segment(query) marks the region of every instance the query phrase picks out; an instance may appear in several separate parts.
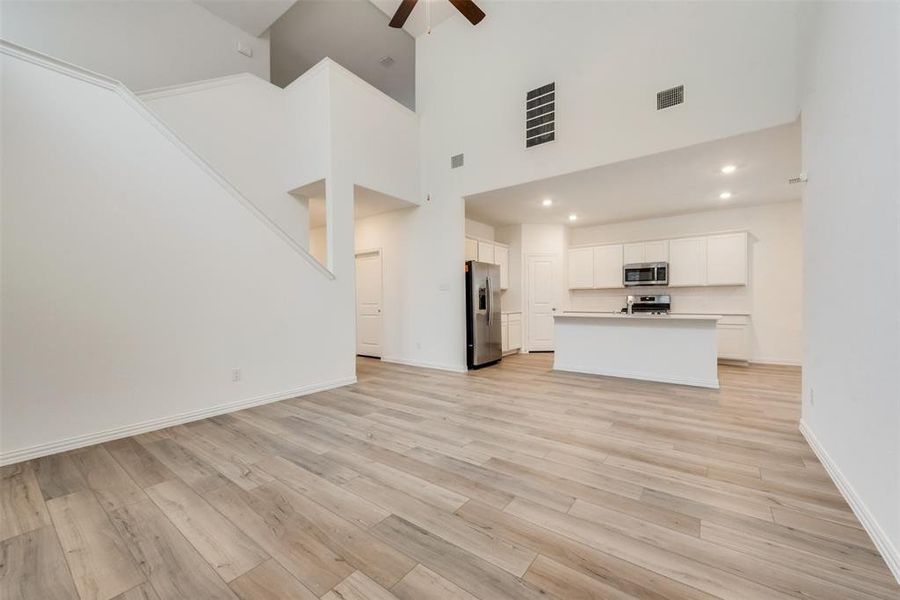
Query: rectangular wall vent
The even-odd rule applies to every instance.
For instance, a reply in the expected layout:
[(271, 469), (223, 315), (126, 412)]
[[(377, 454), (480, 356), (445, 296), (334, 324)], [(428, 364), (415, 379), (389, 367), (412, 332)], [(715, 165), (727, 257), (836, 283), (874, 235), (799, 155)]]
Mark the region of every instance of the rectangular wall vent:
[(527, 148), (555, 140), (555, 81), (530, 91), (526, 95), (526, 109), (525, 144)]
[(660, 110), (681, 104), (684, 102), (684, 85), (680, 85), (657, 93), (657, 110)]
[(451, 169), (462, 167), (464, 164), (464, 154), (459, 154), (451, 156)]

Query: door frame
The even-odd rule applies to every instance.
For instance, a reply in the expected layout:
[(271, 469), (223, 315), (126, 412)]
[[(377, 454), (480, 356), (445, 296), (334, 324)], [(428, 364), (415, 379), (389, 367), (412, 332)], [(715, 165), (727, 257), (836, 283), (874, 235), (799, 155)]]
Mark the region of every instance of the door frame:
[(373, 247), (354, 250), (354, 343), (353, 354), (354, 358), (360, 356), (357, 351), (359, 342), (358, 335), (358, 283), (356, 266), (358, 257), (366, 255), (378, 254), (381, 267), (380, 271), (381, 291), (381, 330), (380, 334), (381, 346), (381, 357), (369, 357), (381, 360), (384, 354), (384, 321), (385, 315), (384, 292), (384, 255), (382, 247)]
[[(523, 336), (521, 353), (528, 353), (532, 351), (529, 346), (530, 338), (531, 296), (530, 275), (528, 266), (530, 258), (552, 258), (556, 259), (557, 265), (557, 284), (561, 283), (562, 258), (559, 253), (551, 252), (531, 252), (523, 254), (522, 273), (522, 279), (523, 291), (522, 332)], [(557, 290), (557, 305), (562, 298), (561, 290)]]

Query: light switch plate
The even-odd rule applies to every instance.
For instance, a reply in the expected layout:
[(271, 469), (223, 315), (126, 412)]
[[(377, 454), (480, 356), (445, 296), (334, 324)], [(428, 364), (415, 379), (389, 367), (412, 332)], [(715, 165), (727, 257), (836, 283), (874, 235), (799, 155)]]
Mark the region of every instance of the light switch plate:
[(253, 52), (252, 48), (247, 44), (243, 42), (239, 41), (237, 44), (237, 51), (242, 54), (248, 57), (253, 57)]

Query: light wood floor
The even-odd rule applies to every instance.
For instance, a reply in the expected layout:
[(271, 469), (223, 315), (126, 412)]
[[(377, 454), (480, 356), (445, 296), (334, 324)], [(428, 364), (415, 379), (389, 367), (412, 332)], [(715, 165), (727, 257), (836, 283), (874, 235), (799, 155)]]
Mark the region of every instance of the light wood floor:
[(551, 372), (551, 355), (525, 355), (504, 359), (502, 366), (464, 375), (359, 360), (359, 384), (3, 468), (0, 495), (0, 599), (166, 599), (243, 598), (456, 600), (626, 598), (850, 599), (900, 597), (899, 589), (862, 528), (798, 432), (799, 369), (769, 367), (720, 367), (721, 391), (716, 391)]

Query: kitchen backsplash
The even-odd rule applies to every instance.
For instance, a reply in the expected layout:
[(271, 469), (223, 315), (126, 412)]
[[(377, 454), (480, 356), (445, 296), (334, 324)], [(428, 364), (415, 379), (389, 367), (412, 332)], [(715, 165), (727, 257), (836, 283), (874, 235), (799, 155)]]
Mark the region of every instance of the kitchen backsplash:
[(570, 290), (569, 295), (569, 303), (568, 310), (579, 311), (617, 311), (626, 305), (626, 295), (638, 295), (669, 294), (672, 299), (672, 313), (724, 314), (752, 314), (752, 300), (747, 287), (724, 287), (720, 288), (706, 287), (701, 288), (639, 287), (639, 288), (607, 290)]

